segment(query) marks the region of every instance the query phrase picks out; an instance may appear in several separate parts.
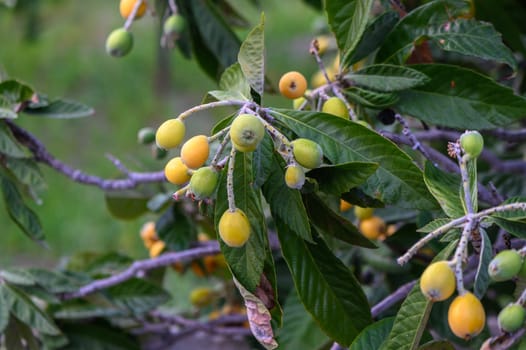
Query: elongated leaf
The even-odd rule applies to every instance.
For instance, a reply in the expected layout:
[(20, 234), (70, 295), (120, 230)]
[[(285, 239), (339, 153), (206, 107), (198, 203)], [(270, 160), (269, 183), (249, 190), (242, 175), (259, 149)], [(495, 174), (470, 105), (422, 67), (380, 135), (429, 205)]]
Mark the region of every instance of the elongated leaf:
[(38, 108), (27, 108), (23, 110), (24, 113), (29, 115), (43, 117), (55, 118), (64, 119), (86, 117), (91, 115), (94, 113), (94, 109), (86, 105), (79, 102), (66, 99), (58, 99), (50, 102), (47, 106)]
[(394, 104), (398, 99), (398, 97), (392, 93), (377, 92), (356, 87), (349, 87), (344, 92), (348, 99), (353, 102), (362, 105), (366, 107), (377, 108), (387, 107)]
[(12, 79), (8, 79), (0, 82), (0, 101), (4, 101), (11, 104), (14, 104), (31, 100), (33, 96), (34, 92), (33, 88), (19, 81)]
[(5, 346), (7, 350), (39, 350), (38, 344), (32, 331), (30, 327), (19, 320), (15, 317), (11, 316), (7, 327), (5, 331)]
[(461, 189), (461, 184), (459, 176), (444, 172), (430, 162), (428, 160), (425, 165), (424, 176), (424, 180), (429, 190), (438, 202), (446, 215), (452, 218), (457, 218), (463, 216), (464, 212), (459, 192)]
[(315, 178), (318, 182), (320, 191), (333, 194), (339, 196), (343, 193), (348, 191), (352, 188), (364, 183), (378, 168), (378, 164), (363, 162), (350, 162), (334, 165), (330, 165), (311, 170), (307, 174), (308, 177)]
[(288, 187), (284, 180), (284, 163), (280, 156), (272, 154), (272, 167), (267, 180), (262, 188), (262, 192), (270, 208), (271, 213), (273, 217), (278, 217), (296, 234), (300, 235), (301, 238), (312, 242), (312, 239), (308, 216), (302, 201), (300, 191)]
[(43, 188), (45, 185), (45, 180), (42, 173), (39, 168), (37, 164), (33, 159), (27, 158), (16, 158), (8, 157), (5, 162), (6, 166), (16, 178), (20, 182), (28, 186), (34, 186), (37, 188)]
[(40, 222), (36, 214), (29, 208), (25, 204), (14, 183), (0, 174), (0, 188), (2, 189), (4, 201), (10, 217), (22, 230), (31, 239), (39, 241), (44, 239), (44, 236)]
[[(520, 220), (526, 220), (526, 210), (523, 210), (519, 209), (517, 210), (512, 210), (504, 212), (498, 212), (490, 215), (493, 217), (496, 217), (515, 221)], [(524, 197), (511, 197), (500, 204), (503, 205), (509, 204), (513, 203), (526, 203), (526, 198)]]
[(9, 321), (9, 306), (3, 296), (3, 293), (0, 293), (0, 334), (2, 334), (4, 330), (7, 326)]
[(444, 340), (440, 340), (438, 341), (432, 341), (425, 344), (419, 347), (418, 350), (455, 350), (454, 346), (448, 341)]
[(152, 310), (170, 299), (170, 295), (165, 290), (154, 284), (143, 279), (135, 278), (108, 288), (107, 291), (111, 296), (112, 300), (118, 307), (129, 310), (134, 314), (141, 314)]
[(102, 317), (110, 318), (111, 317), (122, 317), (127, 316), (128, 312), (122, 310), (117, 307), (106, 305), (108, 304), (97, 305), (81, 300), (74, 300), (61, 303), (55, 308), (53, 308), (53, 316), (55, 319), (72, 320), (83, 320), (91, 318)]
[[(228, 99), (251, 100), (250, 91), (250, 85), (243, 73), (241, 65), (239, 63), (235, 63), (226, 69), (223, 73), (219, 82), (219, 86), (222, 90), (227, 91), (233, 96)], [(222, 100), (224, 98), (218, 98), (218, 100)], [(231, 98), (235, 96), (238, 98)]]
[(264, 53), (264, 16), (262, 13), (260, 22), (248, 35), (241, 45), (238, 56), (238, 61), (243, 72), (251, 87), (261, 96), (264, 90), (265, 80)]
[(469, 11), (468, 2), (460, 0), (435, 0), (416, 8), (403, 18), (388, 35), (376, 56), (376, 62), (403, 64), (410, 55), (416, 44), (419, 43), (421, 38), (426, 38), (431, 36), (438, 31), (440, 27), (447, 23), (450, 19)]
[(82, 281), (76, 279), (71, 276), (66, 274), (59, 271), (55, 271), (37, 268), (31, 268), (26, 271), (36, 283), (49, 292), (54, 294), (59, 293), (73, 292), (77, 290), (83, 285)]
[(497, 217), (490, 217), (489, 221), (494, 223), (511, 234), (519, 238), (526, 239), (526, 222), (520, 221), (510, 220)]
[[(234, 177), (233, 182), (235, 203), (237, 208), (243, 210), (249, 219), (251, 230), (250, 237), (244, 246), (237, 248), (233, 248), (229, 247), (219, 238), (221, 249), (235, 277), (249, 292), (254, 293), (256, 288), (260, 281), (266, 255), (265, 252), (268, 248), (265, 242), (266, 229), (263, 212), (260, 201), (260, 194), (253, 188), (254, 177), (252, 165), (252, 153), (238, 153), (236, 155), (234, 165)], [(220, 177), (214, 215), (216, 230), (220, 219), (223, 214), (228, 208), (228, 204), (226, 187), (227, 181), (227, 167), (225, 167)]]
[(324, 332), (343, 346), (348, 346), (361, 330), (372, 322), (367, 300), (359, 284), (349, 269), (337, 258), (333, 254), (322, 240), (315, 236), (315, 245), (302, 240), (297, 234), (290, 231), (289, 227), (279, 218), (275, 218), (276, 225), (283, 255), (289, 267), (299, 296), (306, 309), (317, 321)]
[(427, 233), (428, 233), (435, 230), (444, 225), (450, 222), (452, 220), (449, 218), (437, 218), (417, 230), (418, 232)]
[(360, 86), (371, 89), (384, 92), (398, 91), (421, 85), (429, 81), (429, 78), (420, 72), (407, 67), (398, 66), (392, 65), (380, 64), (378, 65), (371, 65), (347, 75), (353, 82)]
[(31, 275), (26, 269), (20, 268), (9, 268), (4, 270), (0, 271), (0, 278), (12, 284), (27, 286), (34, 285), (36, 283), (34, 279)]
[(253, 171), (255, 175), (254, 188), (260, 188), (267, 180), (271, 176), (275, 166), (274, 148), (274, 144), (271, 138), (268, 134), (266, 134), (253, 154), (253, 158), (252, 162), (254, 169)]
[(374, 244), (362, 235), (361, 233), (349, 220), (330, 209), (328, 205), (317, 195), (314, 193), (304, 194), (303, 198), (310, 222), (320, 231), (327, 235), (332, 236), (342, 241), (355, 245), (368, 248), (377, 248)]
[(359, 124), (339, 118), (331, 117), (323, 113), (294, 111), (288, 110), (274, 110), (270, 113), (299, 136), (311, 139), (319, 143), (323, 150), (325, 156), (334, 164), (358, 161), (379, 163), (378, 171), (369, 177), (363, 188), (367, 195), (389, 204), (397, 205), (406, 208), (414, 208), (429, 209), (436, 208), (436, 203), (425, 187), (422, 173), (406, 153), (402, 151), (395, 145), (375, 132)]
[(479, 231), (481, 238), (481, 251), (479, 257), (479, 263), (477, 269), (473, 290), (475, 295), (478, 299), (482, 299), (485, 294), (490, 283), (490, 278), (488, 272), (488, 267), (491, 260), (492, 260), (493, 254), (491, 242), (486, 232), (483, 228), (479, 227)]
[(0, 288), (0, 292), (3, 296), (5, 303), (8, 305), (11, 312), (17, 318), (31, 327), (36, 329), (40, 332), (51, 335), (56, 335), (60, 334), (60, 331), (51, 318), (37, 307), (25, 293), (14, 286), (6, 283), (4, 283)]
[(300, 300), (295, 290), (292, 290), (286, 300), (284, 307), (283, 327), (279, 330), (278, 337), (278, 343), (282, 349), (286, 350), (303, 349), (318, 349), (330, 339), (322, 332), (317, 324), (311, 316), (305, 309)]
[(381, 320), (370, 325), (364, 329), (352, 343), (350, 350), (376, 349), (380, 349), (384, 343), (388, 336), (393, 326), (394, 322), (394, 317), (390, 317)]
[(20, 144), (16, 140), (13, 135), (11, 131), (8, 127), (4, 122), (0, 122), (0, 152), (8, 156), (16, 158), (22, 158), (27, 156)]
[(411, 68), (418, 70), (431, 78), (430, 82), (422, 86), (401, 92), (396, 106), (401, 113), (413, 116), (434, 125), (439, 125), (463, 129), (488, 129), (508, 125), (525, 117), (526, 99), (520, 96), (515, 95), (511, 89), (499, 84), (487, 77), (468, 69), (455, 66), (439, 64), (430, 64), (426, 65), (411, 65)]
[(360, 41), (357, 45), (354, 51), (348, 60), (348, 64), (351, 65), (359, 61), (377, 49), (383, 42), (390, 31), (391, 31), (398, 21), (399, 17), (397, 13), (393, 11), (387, 11), (374, 19), (374, 21), (367, 26)]
[(104, 197), (107, 208), (111, 215), (117, 219), (124, 220), (132, 220), (137, 218), (146, 213), (148, 210), (147, 204), (150, 197), (141, 191), (134, 189), (130, 189), (132, 190), (106, 192)]
[(182, 210), (178, 204), (175, 204), (170, 207), (160, 216), (155, 225), (156, 231), (160, 239), (165, 242), (167, 246), (170, 250), (177, 251), (188, 249), (191, 243), (196, 241), (197, 235), (196, 229), (188, 217)]
[(350, 59), (366, 28), (369, 18), (373, 0), (348, 1), (340, 0), (327, 0), (325, 3), (325, 8), (327, 12), (330, 27), (335, 34), (339, 48), (342, 53), (341, 66), (348, 67)]
[(139, 350), (140, 348), (138, 340), (121, 330), (114, 328), (109, 325), (104, 323), (100, 324), (83, 324), (81, 328), (76, 324), (66, 324), (62, 328), (69, 341), (68, 345), (60, 349), (65, 350)]

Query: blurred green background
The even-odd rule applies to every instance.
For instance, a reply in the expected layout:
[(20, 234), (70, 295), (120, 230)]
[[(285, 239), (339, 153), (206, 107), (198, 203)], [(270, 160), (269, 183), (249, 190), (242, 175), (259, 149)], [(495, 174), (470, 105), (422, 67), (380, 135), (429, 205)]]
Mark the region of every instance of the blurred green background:
[[(136, 171), (154, 171), (162, 169), (165, 161), (152, 159), (149, 147), (139, 145), (136, 140), (136, 132), (143, 126), (157, 127), (163, 121), (199, 103), (207, 91), (216, 88), (215, 83), (202, 72), (193, 61), (184, 59), (176, 49), (168, 53), (168, 63), (163, 70), (159, 69), (159, 40), (156, 33), (160, 18), (148, 16), (134, 23), (132, 29), (135, 41), (134, 50), (126, 57), (118, 59), (108, 56), (104, 49), (105, 38), (111, 30), (124, 24), (118, 12), (118, 0), (67, 1), (63, 0), (26, 0), (34, 4), (35, 13), (15, 12), (0, 5), (0, 67), (9, 77), (19, 79), (52, 97), (65, 97), (75, 99), (93, 107), (97, 112), (89, 118), (65, 120), (41, 118), (22, 115), (17, 122), (33, 133), (47, 145), (49, 151), (61, 160), (86, 172), (104, 177), (119, 175), (105, 154), (110, 154), (118, 158), (130, 169)], [(0, 210), (1, 233), (0, 240), (0, 264), (4, 266), (53, 265), (62, 256), (85, 250), (101, 252), (115, 250), (136, 257), (143, 257), (147, 255), (138, 234), (141, 225), (156, 216), (146, 216), (130, 221), (120, 221), (112, 218), (105, 207), (104, 193), (97, 188), (75, 183), (46, 167), (41, 167), (49, 186), (41, 195), (44, 203), (32, 206), (39, 215), (47, 238), (48, 248), (37, 245), (25, 236), (8, 218), (2, 204)], [(316, 70), (316, 64), (308, 52), (308, 46), (314, 35), (317, 23), (324, 22), (323, 15), (306, 6), (301, 0), (287, 1), (285, 12), (282, 0), (266, 0), (261, 2), (266, 16), (266, 32), (267, 74), (276, 85), (280, 75), (289, 70), (300, 70), (309, 78)], [(202, 114), (191, 119), (187, 135), (208, 132), (220, 115)], [(260, 10), (247, 5), (248, 1), (237, 0), (246, 17), (254, 25), (259, 22)], [(265, 105), (289, 106), (290, 102), (278, 96), (265, 97)], [(247, 34), (245, 30), (238, 33), (242, 39)]]

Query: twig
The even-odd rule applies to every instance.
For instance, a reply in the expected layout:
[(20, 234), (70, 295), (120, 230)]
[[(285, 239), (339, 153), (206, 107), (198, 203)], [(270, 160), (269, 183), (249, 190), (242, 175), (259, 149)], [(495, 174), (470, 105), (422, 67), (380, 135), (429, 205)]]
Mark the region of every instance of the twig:
[(220, 253), (219, 244), (216, 242), (211, 242), (205, 246), (194, 248), (179, 252), (170, 252), (163, 254), (157, 258), (151, 259), (138, 260), (133, 263), (127, 269), (112, 276), (94, 281), (82, 287), (78, 290), (74, 292), (62, 295), (62, 299), (66, 300), (83, 297), (93, 293), (121, 283), (149, 270), (171, 265), (177, 262), (188, 260), (193, 260), (204, 256), (213, 255)]
[(422, 145), (418, 139), (411, 131), (407, 122), (406, 121), (400, 114), (396, 113), (395, 115), (395, 119), (401, 124), (403, 128), (402, 131), (403, 135), (407, 137), (410, 141), (414, 150), (418, 150), (425, 158), (430, 159), (430, 157), (426, 149)]
[(136, 16), (138, 11), (139, 7), (143, 4), (144, 0), (139, 0), (137, 1), (136, 1), (132, 10), (132, 11), (126, 20), (124, 26), (124, 28), (128, 31)]
[[(38, 162), (45, 164), (74, 181), (79, 183), (96, 186), (104, 190), (122, 190), (134, 188), (143, 183), (165, 182), (165, 176), (163, 171), (155, 172), (134, 172), (126, 171), (126, 177), (121, 179), (107, 179), (97, 176), (91, 175), (70, 166), (57, 159), (51, 154), (47, 150), (43, 143), (28, 131), (20, 127), (11, 121), (6, 121), (16, 139), (27, 147), (34, 156), (34, 159)], [(123, 167), (119, 161), (115, 162), (115, 158), (112, 162), (119, 168)]]

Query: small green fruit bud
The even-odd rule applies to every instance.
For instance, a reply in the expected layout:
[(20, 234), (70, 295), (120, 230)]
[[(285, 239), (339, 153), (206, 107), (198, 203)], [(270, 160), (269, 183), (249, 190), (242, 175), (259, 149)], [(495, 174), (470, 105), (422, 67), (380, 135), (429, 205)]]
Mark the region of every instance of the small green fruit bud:
[(109, 55), (116, 57), (120, 57), (124, 56), (130, 52), (133, 46), (133, 37), (131, 32), (129, 32), (123, 28), (118, 28), (110, 33), (106, 41), (106, 50)]
[(178, 14), (174, 14), (167, 18), (165, 22), (164, 21), (163, 30), (164, 34), (169, 35), (179, 34), (185, 29), (186, 25), (186, 20), (182, 16)]
[(202, 167), (195, 171), (192, 176), (190, 180), (190, 190), (197, 200), (203, 199), (212, 196), (217, 186), (219, 176), (217, 172), (211, 167)]
[(265, 135), (265, 128), (262, 121), (254, 115), (250, 114), (241, 114), (235, 118), (231, 125), (230, 132), (231, 141), (236, 149), (241, 152), (251, 152), (255, 150)]
[(312, 169), (317, 168), (322, 164), (323, 158), (323, 151), (319, 145), (315, 142), (311, 140), (303, 138), (299, 138), (291, 142), (294, 157), (299, 164), (304, 167), (308, 169)]
[(159, 147), (155, 144), (152, 144), (151, 147), (151, 152), (154, 159), (159, 159), (157, 160), (163, 159), (165, 158), (168, 152), (164, 149)]
[(522, 258), (519, 253), (515, 250), (504, 250), (497, 254), (491, 261), (488, 267), (488, 272), (491, 278), (495, 281), (504, 281), (509, 280), (514, 277), (518, 274), (522, 266)]
[(304, 170), (299, 166), (295, 165), (291, 165), (286, 168), (285, 175), (285, 181), (288, 187), (294, 189), (301, 189), (303, 186), (305, 182), (305, 175)]
[(471, 157), (471, 158), (475, 158), (479, 156), (483, 149), (484, 141), (482, 135), (477, 131), (467, 131), (461, 135), (460, 140), (460, 144), (465, 153)]
[(501, 311), (498, 316), (498, 324), (501, 331), (507, 332), (511, 333), (516, 331), (523, 327), (526, 316), (526, 311), (521, 305), (517, 304), (509, 304), (503, 309)]
[(154, 128), (146, 127), (139, 130), (137, 136), (138, 142), (141, 144), (147, 145), (153, 143), (155, 140), (155, 132)]

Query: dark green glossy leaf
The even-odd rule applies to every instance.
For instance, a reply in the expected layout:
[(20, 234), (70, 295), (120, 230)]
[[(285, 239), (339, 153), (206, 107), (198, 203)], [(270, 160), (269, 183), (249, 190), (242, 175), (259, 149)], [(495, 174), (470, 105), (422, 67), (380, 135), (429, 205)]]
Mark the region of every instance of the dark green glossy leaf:
[(332, 236), (342, 241), (355, 245), (368, 248), (377, 248), (374, 244), (362, 235), (358, 229), (348, 220), (344, 217), (335, 212), (317, 195), (313, 193), (304, 194), (303, 198), (305, 206), (310, 222), (319, 230), (327, 235)]
[(349, 0), (327, 0), (325, 3), (325, 9), (327, 13), (330, 27), (336, 37), (338, 46), (342, 54), (341, 67), (348, 67), (350, 59), (366, 28), (369, 19), (371, 8), (374, 2), (373, 0), (347, 1)]
[(352, 102), (362, 105), (366, 107), (377, 108), (387, 107), (394, 104), (398, 99), (398, 97), (392, 93), (377, 92), (356, 87), (351, 87), (344, 90), (346, 97)]
[(163, 289), (155, 284), (142, 279), (135, 278), (111, 287), (106, 290), (114, 304), (121, 308), (126, 309), (136, 314), (144, 313), (152, 310), (170, 299), (170, 295)]
[(359, 161), (378, 163), (380, 168), (370, 177), (362, 188), (367, 195), (387, 203), (407, 208), (434, 209), (437, 204), (427, 190), (423, 181), (422, 173), (414, 163), (411, 158), (394, 144), (368, 128), (356, 123), (323, 113), (286, 110), (274, 110), (270, 113), (299, 136), (311, 139), (319, 143), (330, 162), (334, 164)]
[[(115, 252), (110, 252), (106, 253), (100, 253), (93, 256), (88, 259), (83, 265), (81, 270), (86, 273), (92, 276), (106, 276), (115, 274), (120, 272), (129, 267), (134, 261), (133, 259), (128, 256)], [(83, 285), (89, 281), (86, 281), (82, 283)], [(68, 271), (70, 268), (68, 266)]]
[(91, 115), (95, 112), (93, 108), (79, 102), (66, 99), (58, 99), (50, 102), (46, 107), (32, 108), (27, 108), (23, 110), (24, 113), (29, 115), (42, 117), (57, 118), (62, 119), (75, 118), (86, 117)]
[(432, 341), (425, 344), (419, 347), (418, 350), (455, 350), (455, 348), (449, 341), (443, 340), (439, 340), (437, 341)]
[(164, 241), (170, 250), (178, 251), (188, 249), (191, 243), (196, 241), (197, 236), (197, 232), (189, 217), (183, 211), (179, 204), (174, 204), (166, 210), (159, 218), (156, 223), (156, 231), (160, 239)]
[[(511, 220), (517, 221), (518, 220), (526, 220), (526, 210), (516, 209), (518, 210), (511, 210), (503, 212), (497, 212), (493, 214), (491, 214), (492, 217), (496, 217)], [(503, 205), (515, 203), (526, 203), (526, 198), (524, 197), (511, 197), (500, 204)]]
[(52, 314), (55, 319), (70, 320), (83, 320), (93, 318), (106, 317), (104, 318), (118, 317), (122, 317), (128, 314), (124, 311), (115, 306), (107, 305), (107, 300), (104, 300), (105, 304), (101, 302), (99, 305), (82, 300), (71, 300), (59, 304), (57, 307), (53, 308)]
[(339, 196), (343, 193), (348, 191), (352, 188), (364, 183), (378, 168), (378, 164), (374, 163), (360, 162), (351, 162), (324, 166), (308, 171), (307, 176), (318, 180), (319, 190), (323, 192), (333, 194)]
[(289, 227), (279, 218), (275, 218), (276, 225), (283, 255), (289, 267), (299, 296), (306, 309), (318, 323), (323, 331), (333, 339), (343, 346), (348, 346), (361, 330), (372, 322), (368, 302), (358, 282), (348, 268), (337, 258), (333, 254), (320, 237), (314, 236), (315, 244), (309, 243), (303, 240), (296, 234), (290, 231)]
[(0, 82), (0, 101), (4, 101), (8, 103), (13, 104), (29, 101), (32, 99), (34, 92), (33, 88), (19, 81), (13, 79), (9, 79)]
[(255, 188), (260, 188), (267, 180), (271, 174), (275, 166), (274, 161), (274, 144), (272, 140), (268, 134), (265, 134), (265, 136), (253, 154), (253, 158), (252, 162), (254, 169), (255, 178), (254, 185)]
[(14, 267), (15, 268), (10, 268), (0, 271), (0, 278), (12, 284), (20, 285), (25, 286), (30, 286), (36, 283), (34, 279), (31, 275), (26, 269), (22, 268), (18, 268)]
[(0, 121), (0, 152), (8, 156), (16, 158), (23, 158), (27, 156), (24, 150), (15, 138), (6, 123)]
[(286, 300), (284, 306), (284, 310), (283, 327), (279, 330), (278, 337), (278, 341), (280, 348), (287, 349), (317, 349), (328, 342), (329, 338), (322, 332), (317, 324), (311, 316), (305, 309), (300, 300), (295, 290), (292, 290)]
[(28, 207), (25, 204), (15, 184), (5, 177), (0, 174), (0, 188), (2, 189), (4, 201), (10, 217), (22, 230), (27, 236), (34, 240), (40, 241), (44, 239), (44, 235), (42, 229), (38, 216)]
[(5, 165), (16, 178), (20, 182), (28, 186), (33, 186), (37, 188), (43, 188), (46, 183), (42, 173), (36, 162), (32, 159), (28, 158), (16, 158), (8, 157), (5, 161)]
[(138, 339), (130, 336), (123, 331), (112, 327), (107, 324), (90, 324), (84, 323), (80, 328), (78, 324), (73, 323), (71, 324), (65, 324), (62, 328), (69, 340), (69, 344), (61, 350), (139, 350), (140, 348)]
[(362, 37), (351, 56), (348, 58), (349, 66), (359, 61), (377, 49), (385, 39), (388, 34), (398, 22), (399, 16), (395, 11), (387, 11), (374, 19), (374, 21), (368, 25), (364, 32)]
[(493, 252), (491, 242), (486, 232), (483, 228), (479, 227), (479, 232), (481, 239), (481, 251), (479, 257), (479, 263), (477, 269), (473, 290), (476, 297), (480, 299), (484, 296), (490, 283), (490, 278), (488, 272), (488, 268), (489, 264), (493, 257)]
[(459, 192), (461, 189), (460, 177), (458, 175), (444, 172), (430, 162), (428, 160), (425, 164), (424, 175), (424, 180), (428, 189), (438, 202), (446, 215), (452, 218), (457, 218), (463, 216), (464, 212)]
[(147, 205), (150, 196), (145, 196), (145, 193), (137, 190), (127, 190), (125, 191), (105, 192), (105, 200), (106, 206), (111, 215), (116, 218), (122, 220), (130, 220), (135, 219), (149, 211)]
[(357, 85), (377, 91), (386, 92), (397, 91), (411, 88), (428, 82), (429, 78), (420, 72), (407, 67), (383, 64), (367, 66), (355, 72), (350, 73), (346, 77), (350, 78)]
[(520, 96), (515, 95), (512, 89), (499, 84), (489, 78), (471, 70), (462, 67), (440, 64), (429, 64), (425, 65), (411, 65), (411, 68), (418, 70), (431, 78), (430, 82), (422, 86), (399, 93), (400, 98), (396, 105), (400, 113), (409, 115), (434, 125), (439, 125), (462, 129), (490, 129), (501, 126), (505, 126), (524, 118), (526, 106), (526, 99)]
[(39, 348), (38, 344), (32, 331), (30, 327), (19, 320), (15, 317), (11, 316), (7, 327), (5, 331), (5, 339), (4, 339), (6, 350), (38, 350)]
[(0, 334), (3, 334), (4, 329), (7, 327), (9, 320), (9, 306), (3, 296), (3, 293), (0, 293)]
[(265, 85), (264, 49), (264, 14), (261, 15), (260, 23), (250, 31), (246, 38), (241, 45), (238, 56), (238, 61), (243, 73), (253, 90), (261, 96), (263, 93)]
[(23, 291), (12, 285), (4, 283), (1, 287), (0, 291), (12, 314), (18, 318), (19, 320), (40, 332), (51, 335), (56, 335), (60, 334), (60, 331), (51, 318), (44, 312), (37, 307), (29, 297)]
[(387, 338), (393, 326), (394, 322), (394, 317), (389, 317), (376, 322), (370, 325), (364, 329), (352, 343), (350, 350), (376, 349), (380, 349), (382, 345)]
[[(261, 205), (259, 192), (253, 186), (254, 178), (252, 161), (253, 153), (238, 153), (237, 151), (234, 164), (234, 194), (236, 207), (244, 211), (249, 219), (251, 227), (251, 233), (249, 238), (244, 246), (236, 248), (229, 247), (219, 238), (221, 249), (235, 277), (249, 292), (254, 293), (257, 286), (260, 282), (261, 276), (268, 247), (266, 243), (266, 228), (263, 211)], [(228, 208), (228, 204), (226, 187), (227, 179), (227, 169), (227, 165), (220, 175), (214, 218), (216, 230), (220, 219), (223, 214)]]
[(494, 223), (509, 233), (519, 238), (526, 239), (526, 222), (522, 221), (518, 221), (505, 219), (497, 217), (489, 217), (489, 221)]

